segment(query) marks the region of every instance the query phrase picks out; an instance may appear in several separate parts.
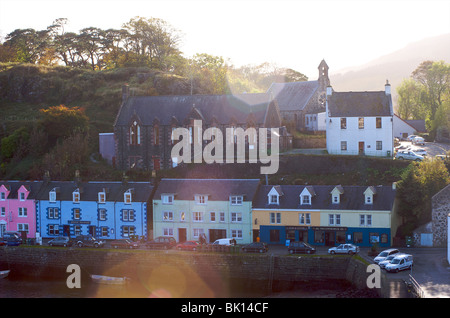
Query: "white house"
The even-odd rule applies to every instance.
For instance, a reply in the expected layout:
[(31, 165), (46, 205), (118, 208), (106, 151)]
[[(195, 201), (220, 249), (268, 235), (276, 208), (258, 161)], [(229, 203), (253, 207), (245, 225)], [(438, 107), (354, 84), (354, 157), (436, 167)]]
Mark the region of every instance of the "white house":
[[(416, 134), (420, 132), (426, 132), (426, 130), (424, 126), (424, 120), (405, 120), (396, 115), (394, 115), (393, 120), (393, 132), (394, 130), (393, 136), (402, 140), (406, 139), (409, 135), (412, 135)], [(418, 127), (418, 126), (422, 126), (423, 127)]]
[(326, 138), (327, 150), (329, 154), (350, 155), (362, 155), (388, 157), (393, 155), (393, 116), (394, 118), (390, 84), (386, 82), (385, 91), (361, 92), (334, 92), (330, 86), (327, 89), (326, 114)]

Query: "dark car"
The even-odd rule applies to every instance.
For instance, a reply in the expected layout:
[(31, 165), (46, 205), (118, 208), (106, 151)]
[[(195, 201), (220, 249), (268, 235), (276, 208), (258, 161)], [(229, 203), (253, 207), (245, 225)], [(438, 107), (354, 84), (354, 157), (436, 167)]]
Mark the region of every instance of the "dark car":
[(176, 246), (176, 240), (172, 237), (166, 237), (160, 236), (146, 243), (147, 248), (152, 249), (170, 249)]
[(195, 251), (199, 249), (201, 245), (196, 241), (187, 241), (180, 243), (176, 245), (176, 248), (179, 250), (186, 250)]
[(132, 242), (131, 240), (127, 239), (118, 239), (120, 240), (115, 240), (111, 242), (111, 247), (114, 248), (130, 249), (134, 249), (139, 247), (139, 243), (137, 242)]
[(98, 248), (104, 246), (105, 242), (104, 241), (98, 240), (91, 235), (79, 235), (73, 240), (73, 244), (79, 247), (85, 247), (83, 246), (92, 247)]
[(305, 254), (312, 254), (316, 252), (315, 248), (314, 248), (307, 243), (303, 242), (290, 242), (288, 249), (288, 252), (291, 254), (301, 253)]
[(255, 252), (264, 253), (268, 251), (268, 245), (262, 242), (254, 242), (252, 243), (251, 243), (242, 247), (242, 251), (245, 252)]
[(0, 240), (2, 243), (2, 245), (13, 246), (17, 246), (21, 244), (22, 244), (22, 239), (19, 233), (17, 232), (5, 232), (4, 231), (3, 236)]
[(61, 236), (53, 239), (48, 242), (48, 245), (53, 246), (61, 246), (65, 247), (72, 246), (72, 242), (69, 237), (65, 236)]

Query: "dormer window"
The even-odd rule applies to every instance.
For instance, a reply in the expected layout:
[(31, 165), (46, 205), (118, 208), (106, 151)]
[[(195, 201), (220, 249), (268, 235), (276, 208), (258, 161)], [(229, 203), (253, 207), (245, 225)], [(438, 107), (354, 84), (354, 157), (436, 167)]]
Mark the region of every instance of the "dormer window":
[(56, 202), (56, 190), (54, 189), (50, 191), (49, 194), (49, 202), (53, 202), (52, 203)]
[(315, 192), (312, 186), (306, 186), (303, 190), (300, 195), (300, 204), (303, 205), (311, 205), (312, 203), (312, 197), (315, 196)]
[(0, 192), (0, 200), (4, 201), (6, 198), (6, 193), (4, 192)]
[(331, 192), (332, 198), (332, 204), (339, 204), (340, 202), (341, 195), (344, 193), (344, 190), (342, 186), (341, 185), (337, 185)]
[(131, 189), (127, 190), (124, 194), (124, 203), (127, 204), (131, 204), (132, 202), (132, 196)]
[(195, 200), (196, 204), (198, 204), (205, 205), (207, 202), (207, 196), (205, 195), (195, 195)]
[(231, 205), (242, 205), (243, 201), (243, 196), (237, 195), (239, 196), (230, 196), (230, 199)]
[(105, 203), (106, 201), (106, 193), (104, 192), (99, 192), (98, 195), (98, 202), (101, 203)]
[(267, 196), (268, 196), (268, 204), (274, 204), (279, 205), (280, 203), (280, 196), (282, 196), (284, 194), (280, 186), (273, 186), (271, 190), (269, 192)]
[(372, 205), (373, 203), (373, 197), (376, 193), (376, 189), (374, 187), (370, 186), (364, 192), (365, 204)]
[(26, 193), (22, 192), (18, 195), (20, 196), (20, 201), (25, 201), (25, 194)]
[(80, 194), (79, 189), (76, 189), (73, 193), (73, 203), (79, 203), (80, 201)]
[(164, 194), (166, 195), (162, 195), (162, 203), (165, 204), (173, 204), (174, 199), (174, 195), (172, 194)]

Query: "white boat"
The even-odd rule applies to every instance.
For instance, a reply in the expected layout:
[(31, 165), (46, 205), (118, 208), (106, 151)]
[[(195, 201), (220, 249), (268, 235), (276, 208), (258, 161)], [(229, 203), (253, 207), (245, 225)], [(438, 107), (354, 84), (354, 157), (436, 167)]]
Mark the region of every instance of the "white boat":
[(90, 275), (92, 280), (97, 283), (106, 284), (112, 284), (119, 285), (126, 284), (129, 280), (129, 278), (125, 277), (115, 277), (99, 275)]
[(9, 275), (10, 271), (11, 270), (2, 270), (4, 271), (0, 271), (0, 278), (5, 278)]

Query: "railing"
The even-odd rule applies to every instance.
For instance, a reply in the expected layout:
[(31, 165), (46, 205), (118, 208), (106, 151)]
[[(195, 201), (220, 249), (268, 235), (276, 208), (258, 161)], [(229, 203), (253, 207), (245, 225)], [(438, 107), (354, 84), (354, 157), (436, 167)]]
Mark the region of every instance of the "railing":
[(408, 289), (408, 293), (409, 292), (415, 296), (413, 297), (420, 298), (424, 298), (424, 292), (422, 288), (419, 283), (415, 280), (411, 274), (409, 274), (409, 282), (407, 282)]

